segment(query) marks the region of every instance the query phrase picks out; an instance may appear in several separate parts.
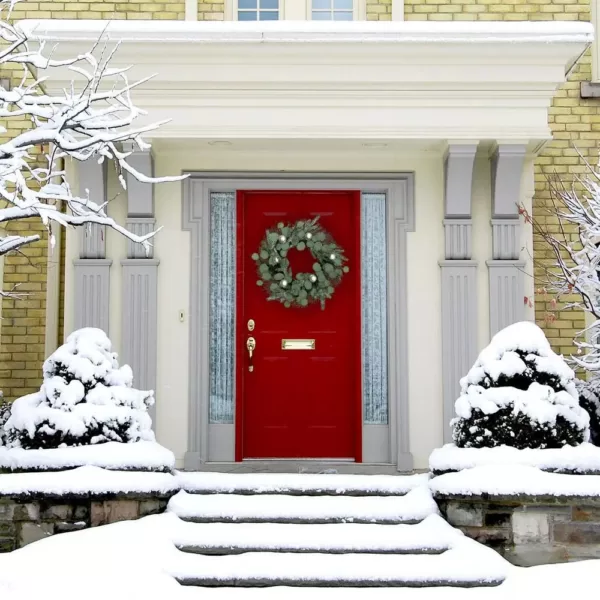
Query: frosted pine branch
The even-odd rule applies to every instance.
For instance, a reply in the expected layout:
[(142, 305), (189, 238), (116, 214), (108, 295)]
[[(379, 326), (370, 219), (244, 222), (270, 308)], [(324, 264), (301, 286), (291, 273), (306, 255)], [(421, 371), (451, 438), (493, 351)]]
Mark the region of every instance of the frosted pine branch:
[[(150, 146), (143, 138), (144, 134), (154, 131), (165, 122), (140, 126), (137, 119), (146, 113), (134, 104), (130, 93), (148, 80), (128, 81), (128, 68), (112, 68), (110, 62), (119, 45), (111, 50), (96, 45), (88, 52), (66, 60), (52, 59), (52, 50), (42, 42), (33, 44), (26, 33), (9, 21), (11, 9), (18, 0), (0, 0), (0, 67), (18, 65), (21, 69), (20, 81), (9, 90), (0, 86), (0, 118), (5, 122), (14, 119), (31, 121), (31, 129), (22, 132), (0, 145), (0, 198), (4, 207), (0, 209), (0, 223), (34, 217), (40, 218), (50, 234), (51, 221), (66, 226), (84, 226), (92, 223), (107, 226), (149, 250), (155, 231), (143, 236), (138, 236), (116, 222), (106, 214), (105, 207), (74, 194), (66, 178), (63, 166), (65, 160), (84, 160), (110, 161), (116, 170), (119, 181), (124, 185), (124, 175), (129, 174), (142, 182), (155, 183), (182, 180), (182, 176), (154, 178), (139, 172), (127, 162), (132, 152), (121, 149), (123, 145), (146, 151)], [(50, 96), (44, 91), (44, 83), (58, 67), (71, 69), (74, 79), (72, 85), (60, 95)], [(19, 249), (38, 240), (40, 236), (0, 236), (0, 256)], [(0, 125), (0, 133), (6, 134), (8, 129)]]

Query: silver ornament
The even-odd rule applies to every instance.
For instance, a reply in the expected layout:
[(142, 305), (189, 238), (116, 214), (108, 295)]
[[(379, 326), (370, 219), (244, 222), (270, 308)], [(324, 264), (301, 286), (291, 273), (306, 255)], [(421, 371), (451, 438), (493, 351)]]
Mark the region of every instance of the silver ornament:
[(285, 288), (286, 286), (287, 288), (287, 282), (286, 280), (282, 280), (281, 285), (281, 286)]
[(310, 278), (310, 279), (312, 282), (316, 282), (317, 278), (315, 275), (311, 275)]
[(282, 234), (279, 238), (279, 241), (283, 243), (286, 241), (286, 237), (283, 235)]
[(312, 233), (308, 232), (307, 234), (306, 232), (306, 237), (307, 239), (311, 239), (312, 237)]
[(331, 254), (330, 257), (331, 260), (335, 260), (336, 257), (335, 254)]

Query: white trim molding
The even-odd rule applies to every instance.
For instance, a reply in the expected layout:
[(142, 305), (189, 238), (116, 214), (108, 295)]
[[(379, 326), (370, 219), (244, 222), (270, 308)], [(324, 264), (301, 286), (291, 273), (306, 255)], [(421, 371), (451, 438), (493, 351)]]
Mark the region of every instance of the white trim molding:
[[(148, 111), (147, 121), (166, 121), (153, 137), (212, 139), (327, 139), (493, 139), (503, 141), (526, 139), (532, 148), (551, 138), (547, 111), (556, 89), (565, 79), (565, 71), (594, 39), (591, 23), (433, 22), (394, 21), (386, 23), (362, 21), (346, 22), (323, 21), (231, 22), (43, 20), (19, 23), (36, 39), (60, 42), (53, 53), (59, 59), (86, 52), (97, 40), (120, 41), (114, 67), (133, 65), (128, 75), (134, 80), (156, 75), (131, 93), (137, 106)], [(73, 80), (69, 69), (55, 69), (52, 80), (47, 82), (48, 93), (58, 93)]]
[(407, 262), (406, 240), (408, 232), (414, 231), (414, 177), (412, 173), (381, 174), (374, 175), (338, 173), (319, 174), (219, 173), (192, 173), (183, 183), (183, 230), (191, 232), (190, 319), (188, 446), (184, 463), (186, 469), (204, 469), (218, 463), (223, 470), (239, 468), (239, 463), (234, 463), (235, 424), (209, 424), (209, 298), (206, 283), (209, 279), (210, 211), (210, 195), (214, 192), (232, 192), (238, 189), (349, 189), (386, 194), (388, 222), (388, 307), (389, 339), (388, 347), (389, 381), (389, 425), (363, 425), (363, 464), (381, 464), (385, 470), (411, 471), (413, 464), (409, 443), (408, 381)]

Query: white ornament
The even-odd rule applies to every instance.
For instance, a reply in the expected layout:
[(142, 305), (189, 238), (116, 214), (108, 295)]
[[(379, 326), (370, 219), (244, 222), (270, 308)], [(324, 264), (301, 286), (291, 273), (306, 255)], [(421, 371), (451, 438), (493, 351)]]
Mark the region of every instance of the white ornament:
[(275, 257), (274, 260), (275, 263), (279, 263), (279, 258), (277, 257)]
[(312, 237), (312, 233), (308, 232), (306, 235), (307, 240), (308, 239), (311, 239)]
[(331, 260), (335, 260), (336, 257), (335, 254), (331, 254), (330, 257)]
[(316, 282), (317, 278), (315, 275), (311, 275), (310, 278), (310, 279), (312, 282)]
[(282, 280), (281, 285), (281, 286), (285, 288), (286, 286), (287, 288), (287, 282), (286, 280)]
[(282, 234), (279, 238), (280, 242), (284, 243), (286, 241), (286, 237), (283, 235)]

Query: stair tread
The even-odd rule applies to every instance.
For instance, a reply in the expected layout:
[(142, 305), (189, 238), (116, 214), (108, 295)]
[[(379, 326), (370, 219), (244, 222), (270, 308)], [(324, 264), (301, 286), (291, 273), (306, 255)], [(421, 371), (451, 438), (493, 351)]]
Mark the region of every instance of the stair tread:
[(214, 521), (255, 522), (292, 522), (325, 523), (338, 521), (364, 523), (407, 523), (418, 522), (432, 514), (438, 514), (437, 506), (428, 489), (421, 486), (400, 497), (388, 496), (384, 497), (374, 496), (308, 496), (262, 495), (251, 496), (228, 494), (196, 495), (181, 491), (171, 499), (168, 509), (183, 519), (201, 522)]
[(249, 474), (198, 472), (178, 472), (178, 479), (183, 489), (191, 493), (210, 494), (214, 493), (253, 494), (304, 494), (308, 495), (319, 494), (346, 495), (403, 495), (416, 488), (425, 484), (428, 479), (428, 474), (401, 476), (373, 475), (315, 474), (264, 473)]
[(219, 550), (237, 551), (322, 552), (350, 553), (367, 552), (379, 553), (442, 552), (449, 549), (453, 540), (462, 535), (437, 515), (430, 515), (420, 523), (412, 525), (382, 525), (345, 523), (339, 524), (302, 524), (258, 523), (195, 523), (181, 522), (173, 534), (173, 541), (179, 547), (188, 551), (214, 553)]
[(483, 553), (480, 545), (464, 537), (450, 550), (442, 554), (431, 555), (381, 554), (327, 554), (251, 553), (216, 557), (181, 553), (181, 557), (168, 571), (183, 584), (205, 586), (271, 586), (275, 585), (338, 586), (424, 586), (447, 585), (467, 586), (482, 585), (497, 585), (505, 579), (507, 564), (501, 557), (488, 548), (491, 554)]

